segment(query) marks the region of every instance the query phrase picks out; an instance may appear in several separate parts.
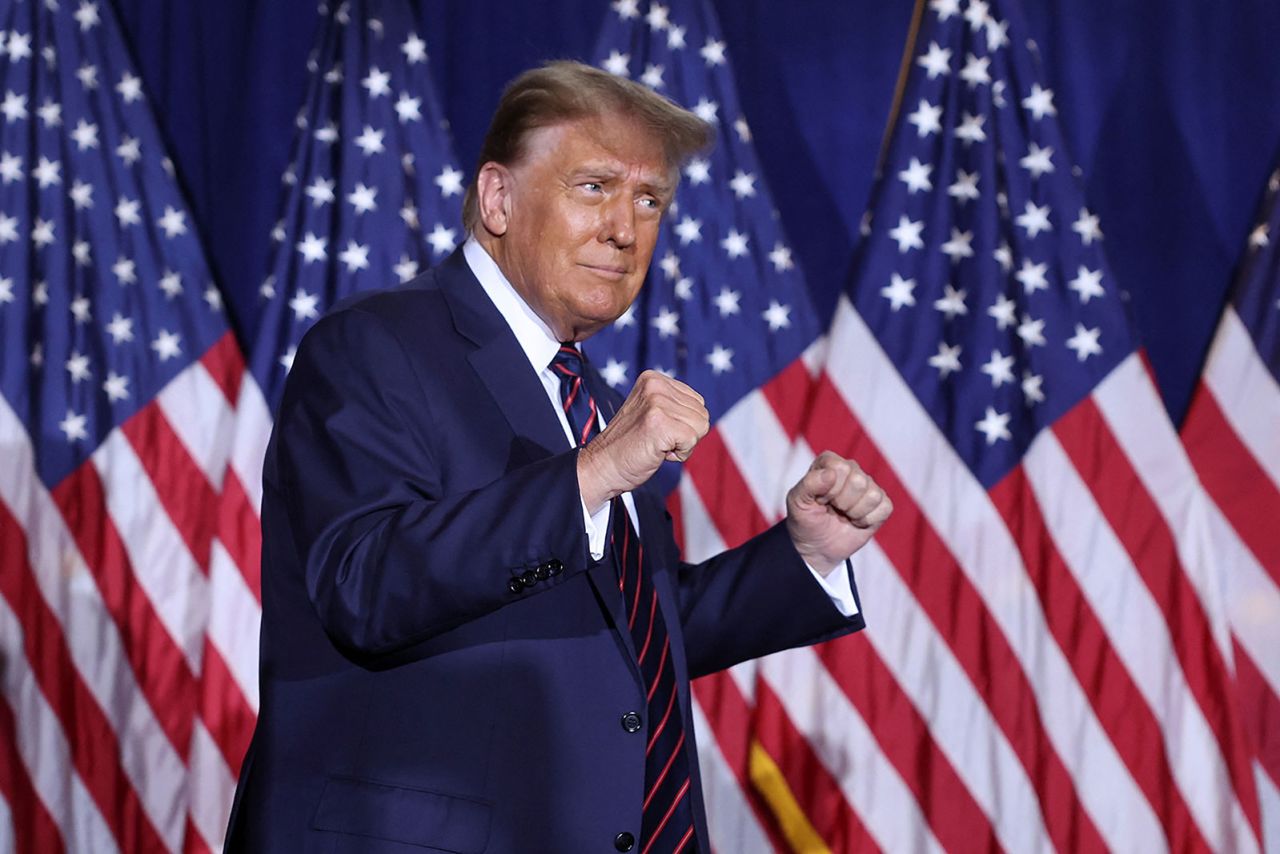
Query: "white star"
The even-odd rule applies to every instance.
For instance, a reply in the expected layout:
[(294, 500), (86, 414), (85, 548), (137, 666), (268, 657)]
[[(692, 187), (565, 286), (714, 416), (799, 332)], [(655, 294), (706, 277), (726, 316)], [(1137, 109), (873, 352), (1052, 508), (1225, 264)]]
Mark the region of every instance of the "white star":
[(132, 341), (134, 337), (132, 329), (133, 322), (131, 318), (126, 318), (118, 312), (113, 315), (111, 322), (107, 324), (106, 329), (115, 344), (119, 344)]
[(668, 29), (668, 36), (667, 45), (669, 50), (676, 50), (684, 48), (686, 44), (685, 40), (686, 28), (673, 25)]
[(336, 123), (332, 119), (321, 128), (316, 130), (313, 135), (318, 142), (328, 145), (337, 140), (339, 135)]
[(157, 224), (161, 227), (167, 238), (172, 238), (186, 233), (187, 229), (185, 222), (185, 212), (166, 205), (163, 215), (157, 220)]
[(91, 375), (89, 368), (89, 357), (73, 350), (65, 364), (65, 367), (69, 374), (72, 383), (77, 383), (89, 379)]
[(37, 114), (46, 128), (51, 128), (60, 126), (62, 122), (61, 115), (62, 105), (47, 98), (41, 107), (37, 109)]
[(0, 245), (18, 240), (18, 234), (17, 227), (18, 221), (17, 217), (12, 217), (0, 212)]
[(1016, 334), (1028, 347), (1039, 346), (1044, 346), (1045, 340), (1043, 333), (1045, 323), (1044, 319), (1032, 319), (1030, 315), (1024, 314), (1022, 321), (1016, 329)]
[(732, 360), (734, 351), (717, 343), (711, 353), (706, 356), (706, 363), (711, 366), (714, 374), (718, 375), (733, 369)]
[(748, 249), (749, 237), (735, 229), (730, 229), (729, 234), (719, 243), (731, 259), (739, 258), (748, 254)]
[(998, 248), (993, 251), (993, 257), (1000, 265), (1003, 271), (1007, 273), (1012, 269), (1013, 263), (1012, 251), (1007, 241), (1003, 241)]
[(1042, 389), (1043, 381), (1043, 376), (1033, 374), (1029, 371), (1024, 371), (1021, 386), (1024, 397), (1028, 405), (1042, 402), (1046, 399)]
[(361, 85), (368, 90), (370, 98), (374, 99), (390, 94), (390, 73), (381, 71), (377, 66), (371, 66), (368, 75), (361, 81)]
[(603, 62), (602, 67), (610, 73), (616, 76), (626, 77), (629, 76), (629, 67), (630, 55), (621, 52), (615, 49), (609, 55)]
[(318, 296), (307, 292), (303, 288), (298, 288), (294, 296), (288, 303), (289, 308), (294, 312), (295, 322), (299, 322), (318, 317)]
[(987, 47), (989, 52), (994, 52), (999, 49), (1008, 45), (1010, 42), (1008, 35), (1009, 22), (1005, 21), (997, 21), (994, 19), (988, 19), (986, 26)]
[(336, 85), (342, 82), (343, 78), (341, 63), (335, 63), (324, 75), (325, 82), (332, 85)]
[(399, 120), (403, 124), (413, 121), (417, 121), (421, 119), (420, 108), (422, 99), (410, 97), (407, 93), (402, 93), (394, 106), (396, 112)]
[(28, 58), (32, 56), (30, 45), (31, 38), (29, 34), (24, 34), (14, 31), (9, 36), (7, 44), (4, 48), (7, 52), (11, 63), (15, 63), (20, 60)]
[(1014, 355), (1005, 356), (997, 349), (992, 352), (990, 360), (981, 367), (981, 371), (991, 377), (993, 388), (997, 388), (1006, 383), (1014, 382), (1013, 370), (1014, 360)]
[(13, 282), (12, 278), (5, 277), (0, 279), (0, 305), (14, 302)]
[(211, 311), (220, 312), (222, 308), (222, 297), (216, 286), (211, 282), (203, 294), (203, 298)]
[(639, 14), (637, 0), (615, 0), (611, 5), (613, 9), (623, 21), (637, 18)]
[(97, 72), (98, 70), (96, 66), (89, 64), (85, 64), (76, 71), (76, 75), (84, 88), (90, 90), (96, 89), (98, 86)]
[(1082, 324), (1077, 323), (1075, 327), (1075, 334), (1066, 342), (1066, 346), (1076, 352), (1078, 361), (1083, 362), (1091, 355), (1102, 353), (1102, 348), (1099, 342), (1101, 328), (1086, 329)]
[(383, 143), (384, 131), (376, 130), (371, 125), (365, 125), (362, 134), (353, 141), (362, 151), (367, 156), (385, 151), (385, 147)]
[(983, 142), (987, 138), (983, 126), (985, 119), (985, 115), (975, 115), (965, 112), (962, 117), (961, 124), (953, 130), (954, 135), (964, 143), (966, 148), (974, 142)]
[(73, 244), (72, 253), (77, 265), (88, 267), (91, 263), (91, 249), (90, 245), (87, 241), (79, 240)]
[(714, 299), (721, 316), (726, 317), (740, 313), (739, 301), (742, 294), (738, 291), (733, 291), (725, 285)]
[(354, 207), (357, 216), (364, 213), (376, 210), (377, 206), (376, 202), (377, 188), (372, 188), (358, 182), (355, 188), (347, 197), (347, 201)]
[(622, 329), (635, 325), (635, 304), (633, 303), (614, 323), (615, 328)]
[(657, 89), (663, 87), (663, 82), (664, 66), (655, 64), (648, 64), (640, 78), (641, 82), (653, 89)]
[(930, 7), (938, 16), (939, 22), (945, 22), (951, 17), (960, 13), (960, 9), (959, 0), (930, 0)]
[(973, 231), (962, 231), (952, 227), (949, 240), (942, 244), (941, 251), (949, 257), (952, 263), (957, 263), (960, 259), (971, 257), (975, 254), (971, 244), (974, 235)]
[(392, 268), (399, 282), (405, 282), (415, 277), (419, 271), (419, 264), (406, 254), (402, 254), (398, 263)]
[(348, 273), (368, 268), (369, 264), (368, 260), (369, 246), (357, 244), (354, 240), (350, 240), (346, 248), (338, 255), (339, 259), (346, 267)]
[(120, 144), (116, 149), (116, 153), (124, 162), (127, 166), (131, 166), (141, 158), (140, 143), (138, 139), (125, 135)]
[(57, 53), (51, 44), (41, 49), (41, 54), (45, 61), (47, 66), (50, 71), (56, 70), (57, 64)]
[(1021, 103), (1023, 107), (1031, 112), (1035, 120), (1041, 120), (1045, 115), (1056, 116), (1056, 109), (1053, 103), (1053, 91), (1041, 87), (1039, 83), (1033, 83), (1031, 92)]
[(43, 306), (48, 304), (48, 286), (46, 281), (37, 281), (32, 292), (32, 300), (35, 305)]
[(771, 300), (769, 306), (762, 314), (763, 319), (767, 322), (771, 331), (776, 331), (790, 326), (790, 306), (781, 304), (776, 300)]
[(685, 174), (693, 187), (710, 181), (710, 164), (708, 160), (701, 158), (694, 158), (689, 161), (685, 168)]
[(1051, 160), (1054, 151), (1052, 147), (1041, 148), (1037, 143), (1030, 142), (1027, 155), (1019, 160), (1020, 166), (1029, 171), (1033, 179), (1038, 179), (1044, 174), (1054, 172), (1054, 167)]
[(284, 241), (286, 237), (283, 220), (279, 220), (273, 227), (270, 233), (273, 242), (280, 243)]
[(683, 301), (687, 301), (691, 297), (694, 284), (694, 280), (690, 277), (682, 277), (676, 283), (674, 287), (674, 293), (677, 298)]
[(27, 96), (18, 94), (9, 89), (0, 105), (0, 111), (5, 117), (7, 123), (26, 119), (28, 115), (27, 108)]
[(703, 96), (692, 109), (695, 114), (704, 121), (711, 124), (718, 123), (718, 103), (710, 100)]
[(669, 24), (668, 18), (669, 12), (669, 8), (653, 2), (646, 17), (646, 22), (650, 28), (656, 31), (663, 31)]
[(121, 197), (114, 210), (114, 213), (118, 220), (119, 224), (122, 228), (129, 225), (141, 224), (141, 218), (139, 214), (139, 201), (125, 197)]
[(675, 231), (680, 240), (681, 245), (684, 246), (701, 240), (701, 221), (693, 219), (686, 215), (675, 227)]
[(89, 148), (95, 148), (99, 147), (98, 135), (98, 128), (96, 124), (88, 123), (82, 119), (78, 122), (76, 128), (69, 134), (76, 144), (79, 151), (84, 151)]
[(1091, 245), (1094, 240), (1102, 240), (1103, 236), (1099, 223), (1099, 217), (1091, 213), (1085, 208), (1081, 208), (1079, 216), (1072, 226), (1072, 230), (1079, 235), (1084, 245)]
[(308, 230), (302, 241), (297, 242), (296, 247), (303, 256), (304, 263), (309, 263), (326, 260), (327, 256), (327, 238), (318, 236)]
[(917, 59), (917, 64), (926, 69), (928, 76), (930, 80), (950, 73), (950, 60), (952, 53), (951, 48), (943, 48), (935, 42), (931, 42), (927, 53)]
[(44, 220), (37, 217), (32, 229), (32, 241), (39, 248), (44, 248), (51, 244), (55, 241), (55, 223), (51, 220)]
[(913, 279), (905, 279), (895, 272), (891, 277), (891, 284), (881, 289), (880, 294), (890, 300), (891, 310), (895, 312), (903, 306), (913, 307), (916, 303), (913, 293), (916, 284)]
[(715, 40), (709, 37), (700, 52), (703, 59), (708, 66), (715, 66), (725, 64), (725, 43), (720, 41)]
[(19, 180), (22, 178), (22, 169), (23, 157), (4, 152), (0, 157), (0, 179), (6, 185)]
[(103, 383), (102, 388), (112, 403), (129, 398), (128, 384), (129, 378), (109, 371), (107, 380)]
[(1048, 266), (1046, 262), (1035, 264), (1028, 258), (1024, 258), (1020, 269), (1015, 275), (1016, 280), (1023, 285), (1025, 293), (1029, 295), (1039, 290), (1048, 288), (1047, 271)]
[[(1251, 231), (1248, 243), (1251, 249), (1260, 249), (1269, 245), (1269, 223), (1260, 223)], [(1075, 225), (1072, 229), (1075, 230)]]
[(613, 358), (609, 358), (606, 364), (600, 371), (602, 378), (612, 387), (618, 387), (626, 383), (628, 371), (628, 363), (624, 362), (620, 362)]
[(1048, 205), (1037, 206), (1028, 199), (1024, 213), (1015, 218), (1015, 222), (1026, 231), (1028, 237), (1033, 238), (1042, 232), (1052, 231), (1052, 227), (1049, 218), (1050, 209)]
[(964, 14), (965, 20), (969, 22), (972, 31), (977, 31), (986, 25), (988, 18), (989, 4), (981, 0), (969, 0), (968, 6)]
[(177, 333), (171, 333), (161, 328), (156, 338), (151, 343), (151, 347), (156, 353), (162, 363), (181, 354), (180, 340), (181, 336)]
[(944, 296), (933, 303), (933, 307), (944, 314), (949, 321), (957, 316), (967, 315), (967, 307), (965, 301), (967, 293), (964, 289), (957, 289), (948, 283), (944, 288)]
[(88, 323), (91, 318), (91, 307), (90, 300), (86, 297), (82, 295), (72, 300), (70, 304), (70, 310), (74, 320), (78, 324)]
[(740, 116), (734, 121), (733, 126), (735, 131), (742, 142), (750, 142), (752, 137), (749, 126), (745, 118)]
[(427, 241), (431, 246), (434, 254), (441, 255), (452, 251), (456, 246), (456, 231), (445, 227), (442, 223), (437, 223), (431, 233), (427, 235)]
[(999, 413), (993, 407), (987, 406), (985, 412), (984, 418), (975, 424), (976, 429), (985, 435), (987, 446), (993, 445), (1000, 440), (1011, 440), (1012, 436), (1008, 428), (1010, 415), (1006, 413)]
[(415, 33), (411, 33), (404, 43), (401, 46), (401, 51), (405, 54), (407, 62), (411, 65), (426, 61), (427, 57), (425, 41), (418, 37)]
[(678, 256), (672, 251), (668, 251), (659, 262), (659, 265), (665, 275), (668, 279), (680, 277), (680, 262)]
[(907, 168), (899, 172), (898, 176), (907, 186), (908, 191), (911, 195), (918, 191), (928, 191), (932, 189), (930, 175), (933, 168), (932, 164), (923, 164), (917, 158), (912, 157)]
[(85, 0), (80, 5), (73, 16), (80, 26), (81, 32), (87, 32), (95, 26), (100, 23), (97, 3), (89, 2)]
[(418, 228), (419, 222), (418, 211), (411, 201), (407, 201), (400, 211), (400, 218), (405, 222), (406, 226), (412, 229)]
[(924, 220), (913, 222), (905, 215), (901, 215), (897, 226), (889, 232), (889, 236), (897, 242), (900, 253), (905, 253), (909, 250), (923, 248), (924, 244), (921, 236), (924, 226)]
[(742, 199), (755, 196), (756, 192), (754, 184), (757, 177), (752, 173), (748, 173), (738, 170), (729, 184), (736, 197)]
[(779, 241), (768, 255), (770, 261), (774, 267), (776, 272), (783, 272), (791, 269), (795, 266), (791, 256), (791, 250)]
[(125, 71), (115, 89), (119, 93), (126, 104), (134, 102), (141, 99), (142, 95), (142, 82), (141, 78), (133, 75), (129, 72)]
[(55, 184), (59, 184), (63, 181), (60, 174), (61, 162), (47, 160), (47, 158), (41, 157), (38, 165), (32, 172), (32, 176), (36, 179), (39, 185), (42, 189)]
[(976, 171), (971, 173), (960, 169), (957, 173), (955, 182), (948, 187), (948, 195), (956, 199), (961, 206), (968, 201), (978, 199), (980, 195), (977, 185), (980, 176)]
[(660, 308), (658, 314), (651, 319), (650, 323), (658, 332), (661, 338), (667, 338), (679, 333), (679, 314), (664, 306)]
[(960, 371), (962, 367), (959, 357), (963, 349), (958, 345), (949, 345), (944, 342), (940, 342), (938, 352), (928, 360), (928, 364), (939, 371), (940, 379), (945, 379), (952, 373)]
[(131, 284), (135, 283), (137, 279), (135, 261), (121, 255), (111, 267), (113, 273), (122, 285)]
[(987, 314), (996, 320), (1000, 331), (1016, 323), (1016, 303), (1005, 294), (999, 294), (996, 303), (987, 310)]
[(1077, 276), (1068, 283), (1068, 288), (1078, 293), (1082, 304), (1087, 304), (1093, 297), (1101, 297), (1105, 295), (1105, 291), (1102, 285), (1103, 269), (1091, 270), (1081, 264), (1078, 268)]
[(990, 62), (990, 57), (978, 57), (971, 53), (966, 57), (966, 63), (959, 73), (959, 77), (967, 83), (970, 88), (975, 88), (979, 85), (990, 84), (992, 79), (988, 70)]
[(941, 106), (932, 105), (927, 100), (921, 99), (915, 112), (908, 115), (907, 119), (909, 123), (916, 125), (918, 138), (924, 138), (934, 133), (941, 131), (942, 127), (941, 122), (942, 110)]
[(325, 179), (317, 175), (314, 180), (303, 192), (311, 199), (314, 207), (318, 208), (326, 204), (333, 202), (335, 197), (334, 190), (336, 182), (332, 179)]
[(58, 425), (60, 430), (65, 434), (68, 441), (70, 442), (83, 440), (87, 438), (86, 425), (86, 417), (75, 413), (68, 408), (66, 416)]
[(172, 299), (181, 294), (183, 290), (181, 275), (174, 271), (166, 269), (165, 273), (161, 278), (158, 285), (165, 294), (167, 298)]
[(29, 359), (30, 363), (33, 367), (39, 368), (43, 366), (44, 362), (43, 346), (43, 342), (37, 341), (32, 348)]
[(441, 171), (435, 178), (434, 182), (440, 189), (442, 195), (446, 198), (464, 193), (462, 183), (463, 173), (450, 165), (446, 164)]

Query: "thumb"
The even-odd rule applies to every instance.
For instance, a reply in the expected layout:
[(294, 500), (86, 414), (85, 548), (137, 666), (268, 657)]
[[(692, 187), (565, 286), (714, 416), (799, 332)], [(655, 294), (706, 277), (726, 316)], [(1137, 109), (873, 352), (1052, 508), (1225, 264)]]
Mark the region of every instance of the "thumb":
[(796, 486), (796, 502), (803, 506), (823, 503), (833, 488), (837, 479), (837, 472), (830, 468), (824, 467), (818, 467), (809, 469)]

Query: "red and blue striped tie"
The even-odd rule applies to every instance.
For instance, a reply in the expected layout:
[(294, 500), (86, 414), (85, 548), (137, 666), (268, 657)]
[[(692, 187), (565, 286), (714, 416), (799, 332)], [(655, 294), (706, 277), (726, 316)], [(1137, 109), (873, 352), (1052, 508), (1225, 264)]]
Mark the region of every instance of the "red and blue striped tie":
[[(668, 634), (644, 552), (621, 498), (614, 499), (611, 509), (611, 545), (618, 567), (620, 592), (624, 599), (626, 618), (647, 692), (648, 737), (646, 746), (645, 793), (640, 841), (641, 854), (689, 853), (696, 850), (690, 788), (691, 782), (681, 713), (678, 707)], [(580, 445), (585, 444), (599, 432), (597, 408), (583, 377), (583, 357), (573, 345), (563, 344), (550, 365), (560, 378), (561, 400), (570, 425)]]

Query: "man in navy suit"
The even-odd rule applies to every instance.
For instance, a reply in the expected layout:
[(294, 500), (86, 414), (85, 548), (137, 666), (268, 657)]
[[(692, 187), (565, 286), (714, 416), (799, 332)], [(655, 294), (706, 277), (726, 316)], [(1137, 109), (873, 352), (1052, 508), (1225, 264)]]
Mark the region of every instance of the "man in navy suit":
[(709, 142), (705, 123), (639, 85), (575, 63), (554, 63), (515, 80), (498, 107), (465, 208), (469, 241), (440, 267), (404, 286), (350, 300), (316, 324), (297, 350), (264, 470), (261, 712), (232, 811), (227, 850), (344, 852), (709, 851), (690, 709), (689, 679), (782, 648), (822, 641), (862, 627), (848, 561), (889, 515), (891, 503), (855, 463), (824, 452), (789, 492), (786, 520), (747, 543), (697, 566), (681, 563), (661, 499), (647, 483), (664, 460), (686, 460), (709, 426), (700, 395), (675, 379), (648, 371), (622, 403), (582, 360), (574, 345), (622, 315), (639, 291), (683, 161)]

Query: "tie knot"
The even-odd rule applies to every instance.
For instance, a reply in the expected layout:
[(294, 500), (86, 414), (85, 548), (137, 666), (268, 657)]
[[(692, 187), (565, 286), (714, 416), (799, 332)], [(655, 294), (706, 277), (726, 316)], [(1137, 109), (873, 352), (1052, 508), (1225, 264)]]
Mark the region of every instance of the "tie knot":
[(583, 357), (573, 345), (568, 343), (562, 343), (550, 365), (552, 369), (563, 376), (576, 378), (582, 376), (583, 370)]

